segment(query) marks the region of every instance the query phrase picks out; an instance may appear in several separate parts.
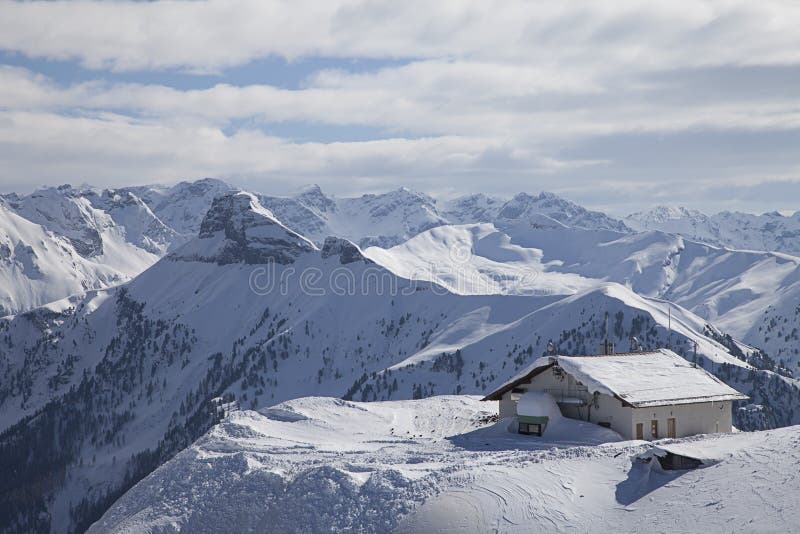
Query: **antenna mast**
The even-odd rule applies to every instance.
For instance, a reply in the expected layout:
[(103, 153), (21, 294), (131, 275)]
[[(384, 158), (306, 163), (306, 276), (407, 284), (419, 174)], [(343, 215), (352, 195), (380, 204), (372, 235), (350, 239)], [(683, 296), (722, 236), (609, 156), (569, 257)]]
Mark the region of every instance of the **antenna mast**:
[(609, 342), (608, 327), (608, 311), (605, 312), (604, 335), (604, 340), (602, 344), (602, 355), (608, 355), (613, 353), (613, 345)]
[(671, 306), (668, 302), (668, 349), (671, 349), (671, 336), (672, 332), (671, 327)]

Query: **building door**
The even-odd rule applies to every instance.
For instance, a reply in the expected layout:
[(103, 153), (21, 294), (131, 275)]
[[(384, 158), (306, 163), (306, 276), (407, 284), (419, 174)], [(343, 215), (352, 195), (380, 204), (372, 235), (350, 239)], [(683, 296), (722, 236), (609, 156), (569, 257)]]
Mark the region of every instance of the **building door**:
[(643, 440), (643, 423), (637, 423), (636, 426), (636, 436), (635, 436), (637, 440)]
[(668, 418), (667, 423), (667, 437), (670, 438), (676, 438), (676, 422), (675, 418)]
[(658, 421), (656, 420), (651, 420), (651, 438), (654, 439), (658, 439)]

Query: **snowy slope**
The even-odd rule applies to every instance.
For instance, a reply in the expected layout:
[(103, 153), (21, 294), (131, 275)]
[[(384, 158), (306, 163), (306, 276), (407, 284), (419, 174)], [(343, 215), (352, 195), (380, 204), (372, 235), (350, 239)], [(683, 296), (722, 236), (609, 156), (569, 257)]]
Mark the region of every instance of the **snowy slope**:
[(477, 397), (454, 396), (395, 402), (357, 403), (327, 398), (302, 398), (262, 410), (235, 412), (191, 446), (127, 492), (89, 532), (191, 531), (372, 532), (525, 532), (600, 531), (629, 532), (656, 531), (738, 531), (781, 532), (796, 530), (800, 524), (793, 507), (800, 482), (794, 467), (800, 459), (800, 427), (791, 427), (767, 432), (704, 436), (672, 441), (670, 447), (705, 458), (708, 467), (688, 472), (668, 472), (640, 460), (652, 447), (641, 442), (619, 442), (611, 430), (561, 418), (558, 439), (524, 436), (509, 432), (510, 420), (487, 425), (487, 421), (496, 411), (496, 403), (481, 403)]
[(693, 240), (734, 249), (776, 251), (800, 256), (800, 211), (788, 216), (775, 212), (756, 215), (738, 212), (723, 212), (710, 216), (695, 210), (658, 206), (650, 211), (631, 214), (624, 219), (627, 225), (637, 231), (656, 230), (677, 234)]
[(70, 241), (47, 230), (19, 216), (0, 198), (0, 316), (26, 311), (63, 297), (117, 284), (127, 280), (132, 269), (143, 269), (155, 259), (143, 251), (129, 256), (130, 264), (123, 270), (117, 269), (94, 256), (87, 258), (79, 254)]
[[(144, 186), (107, 190), (67, 186), (40, 189), (29, 195), (5, 195), (5, 206), (20, 216), (67, 240), (77, 254), (97, 266), (89, 268), (111, 274), (93, 276), (84, 269), (78, 274), (68, 274), (65, 280), (56, 280), (52, 274), (45, 282), (34, 282), (18, 274), (14, 286), (7, 289), (6, 303), (0, 313), (24, 312), (42, 304), (90, 289), (101, 288), (133, 278), (161, 257), (196, 236), (203, 218), (215, 197), (233, 189), (220, 180), (203, 179), (192, 182), (182, 182), (173, 186)], [(314, 185), (293, 198), (260, 196), (261, 201), (283, 222), (322, 247), (326, 237), (332, 235), (366, 245), (386, 247), (399, 244), (425, 230), (453, 222), (496, 221), (498, 225), (527, 227), (541, 225), (542, 221), (584, 227), (621, 229), (624, 225), (605, 216), (588, 210), (548, 193), (533, 196), (522, 194), (507, 202), (482, 195), (474, 195), (441, 204), (426, 195), (403, 188), (384, 194), (338, 199), (327, 196)], [(35, 243), (24, 241), (23, 246), (38, 247)]]
[[(103, 211), (117, 227), (117, 231), (124, 234), (125, 241), (135, 246), (159, 257), (163, 255), (178, 239), (177, 232), (163, 223), (150, 209), (143, 201), (130, 192), (110, 190), (84, 192), (85, 197), (91, 203), (92, 207)], [(109, 243), (106, 247), (113, 246)]]
[[(0, 471), (11, 472), (12, 492), (39, 487), (55, 473), (67, 473), (46, 491), (47, 500), (25, 504), (21, 511), (5, 501), (6, 509), (56, 525), (56, 529), (87, 526), (127, 487), (197, 438), (211, 423), (207, 400), (221, 394), (245, 406), (256, 407), (305, 395), (330, 395), (364, 400), (405, 399), (444, 393), (485, 393), (545, 352), (551, 338), (563, 353), (594, 353), (603, 336), (604, 311), (609, 313), (611, 338), (622, 348), (633, 334), (647, 347), (671, 346), (690, 358), (688, 340), (697, 341), (700, 364), (763, 404), (765, 425), (792, 424), (800, 414), (800, 396), (789, 380), (752, 369), (730, 350), (744, 357), (753, 349), (739, 344), (726, 346), (704, 335), (705, 321), (674, 305), (670, 335), (665, 303), (639, 296), (620, 284), (607, 283), (567, 296), (457, 295), (436, 284), (403, 279), (363, 257), (356, 246), (339, 238), (327, 239), (320, 249), (276, 220), (251, 194), (233, 192), (215, 199), (196, 236), (124, 286), (62, 301), (0, 322), (0, 430)], [(51, 459), (44, 468), (31, 458)], [(33, 458), (24, 451), (37, 447)]]
[(543, 220), (536, 227), (516, 226), (501, 232), (492, 224), (445, 226), (427, 231), (392, 249), (372, 247), (365, 250), (367, 256), (402, 277), (436, 282), (459, 294), (568, 295), (611, 281), (625, 285), (640, 295), (669, 300), (693, 312), (737, 338), (765, 350), (777, 361), (782, 359), (790, 369), (796, 369), (800, 361), (797, 343), (800, 326), (800, 259), (786, 254), (728, 250), (686, 240), (679, 236), (657, 232), (628, 234), (567, 228), (554, 221)]
[[(118, 192), (111, 190), (77, 190), (68, 185), (55, 188), (41, 188), (28, 195), (9, 197), (7, 203), (17, 214), (69, 240), (79, 254), (86, 258), (93, 258), (121, 271), (131, 260), (131, 256), (144, 257), (143, 253), (149, 254), (150, 263), (165, 252), (175, 236), (174, 232), (162, 223), (140, 199), (130, 192)], [(138, 274), (139, 270), (132, 268), (130, 274)]]
[(7, 253), (0, 272), (7, 282), (0, 290), (0, 315), (23, 312), (52, 301), (130, 280), (159, 259), (177, 238), (176, 232), (164, 225), (141, 200), (132, 193), (108, 190), (74, 189), (68, 185), (55, 188), (42, 188), (26, 196), (8, 195), (0, 199), (0, 235), (4, 236), (4, 248), (16, 253)]
[(39, 189), (28, 195), (11, 194), (0, 197), (0, 232), (4, 237), (4, 249), (19, 250), (12, 260), (12, 252), (4, 253), (5, 262), (0, 268), (0, 274), (6, 282), (0, 289), (0, 315), (24, 312), (46, 303), (95, 289), (105, 288), (131, 279), (153, 264), (161, 257), (197, 234), (201, 221), (216, 195), (230, 190), (230, 186), (215, 180), (202, 180), (192, 183), (183, 182), (171, 187), (150, 186), (108, 190), (65, 186)]

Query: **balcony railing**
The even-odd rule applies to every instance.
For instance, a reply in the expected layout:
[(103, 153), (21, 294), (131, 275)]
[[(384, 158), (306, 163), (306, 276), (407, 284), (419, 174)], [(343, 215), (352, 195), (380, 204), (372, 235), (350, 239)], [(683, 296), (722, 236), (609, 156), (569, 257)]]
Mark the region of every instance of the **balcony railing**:
[(585, 386), (581, 387), (579, 386), (572, 388), (545, 388), (544, 391), (554, 397), (557, 403), (566, 403), (578, 405), (587, 405), (589, 396), (588, 390)]

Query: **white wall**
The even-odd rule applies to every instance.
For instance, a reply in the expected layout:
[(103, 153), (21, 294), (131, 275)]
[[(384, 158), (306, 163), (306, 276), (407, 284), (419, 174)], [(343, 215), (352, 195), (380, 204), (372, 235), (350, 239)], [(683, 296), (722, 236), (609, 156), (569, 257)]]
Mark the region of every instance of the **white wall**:
[(634, 439), (633, 431), (635, 427), (633, 425), (633, 416), (634, 408), (623, 406), (622, 402), (616, 398), (608, 395), (600, 394), (597, 399), (598, 408), (592, 406), (590, 412), (590, 421), (596, 423), (606, 422), (610, 424), (612, 429), (618, 433), (625, 439)]
[(633, 433), (636, 423), (643, 423), (644, 439), (650, 440), (651, 421), (657, 419), (659, 438), (667, 438), (667, 418), (675, 417), (676, 423), (676, 437), (680, 437), (701, 434), (732, 431), (732, 414), (731, 401), (711, 402), (633, 409)]
[(511, 392), (506, 392), (502, 397), (499, 403), (499, 418), (501, 419), (509, 417), (517, 416), (516, 405), (516, 399), (512, 399), (512, 395)]

